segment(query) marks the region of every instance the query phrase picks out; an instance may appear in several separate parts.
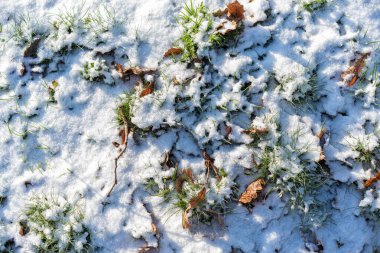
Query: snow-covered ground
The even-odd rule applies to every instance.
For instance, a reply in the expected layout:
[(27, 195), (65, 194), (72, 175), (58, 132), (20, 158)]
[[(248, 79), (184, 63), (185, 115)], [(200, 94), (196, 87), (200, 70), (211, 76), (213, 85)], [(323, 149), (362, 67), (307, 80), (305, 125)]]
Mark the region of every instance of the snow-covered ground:
[[(2, 0), (0, 4), (0, 193), (0, 252), (300, 252), (378, 252), (380, 248), (380, 83), (380, 0), (243, 0), (236, 2), (209, 0), (189, 2), (170, 0), (79, 1), (29, 0), (16, 1)], [(243, 205), (241, 197), (246, 188), (251, 201)], [(262, 179), (262, 191), (248, 191)], [(117, 183), (112, 190), (116, 170)]]

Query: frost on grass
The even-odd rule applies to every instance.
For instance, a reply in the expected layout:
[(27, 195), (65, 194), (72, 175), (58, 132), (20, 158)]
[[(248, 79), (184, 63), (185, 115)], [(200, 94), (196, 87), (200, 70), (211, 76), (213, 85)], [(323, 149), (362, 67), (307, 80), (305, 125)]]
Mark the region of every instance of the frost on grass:
[(73, 204), (62, 198), (49, 198), (46, 196), (34, 196), (31, 200), (24, 214), (25, 220), (20, 221), (21, 228), (26, 234), (25, 238), (31, 249), (37, 252), (87, 252), (91, 250), (91, 235), (89, 230), (84, 223), (84, 215), (78, 204)]

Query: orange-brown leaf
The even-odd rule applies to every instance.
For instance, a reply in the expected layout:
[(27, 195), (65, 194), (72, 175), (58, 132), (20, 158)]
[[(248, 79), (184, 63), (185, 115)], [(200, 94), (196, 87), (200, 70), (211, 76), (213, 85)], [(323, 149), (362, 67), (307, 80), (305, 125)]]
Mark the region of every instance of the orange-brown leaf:
[(147, 74), (154, 74), (155, 70), (147, 68), (141, 68), (137, 66), (135, 67), (130, 67), (122, 68), (124, 67), (120, 64), (115, 64), (115, 68), (116, 70), (120, 75), (122, 79), (124, 79), (132, 75), (139, 76)]
[(154, 91), (154, 82), (149, 82), (146, 88), (145, 87), (141, 93), (140, 92), (140, 97), (143, 97), (150, 94)]
[(369, 53), (365, 53), (361, 55), (360, 58), (355, 61), (354, 64), (341, 74), (341, 78), (344, 79), (349, 75), (353, 75), (353, 76), (349, 81), (348, 79), (347, 86), (349, 86), (350, 87), (354, 85), (359, 78), (359, 76), (362, 70), (365, 65), (365, 62), (366, 58), (371, 54)]
[(176, 180), (175, 184), (175, 188), (177, 192), (181, 192), (182, 190), (183, 183), (188, 180), (193, 183), (193, 175), (191, 169), (187, 168), (189, 169), (185, 169), (181, 170)]
[(327, 130), (327, 129), (323, 127), (317, 135), (317, 137), (320, 141), (326, 132)]
[(194, 197), (190, 200), (188, 208), (192, 209), (196, 208), (199, 204), (200, 203), (205, 199), (206, 195), (206, 189), (204, 186), (200, 192), (198, 192), (197, 196)]
[(258, 197), (258, 193), (262, 190), (265, 183), (264, 179), (260, 178), (251, 183), (242, 194), (239, 199), (239, 202), (245, 204), (247, 204)]
[(268, 129), (266, 128), (255, 128), (251, 129), (243, 130), (242, 133), (247, 134), (263, 134), (268, 133)]
[(183, 49), (178, 47), (174, 47), (172, 48), (171, 48), (164, 53), (164, 57), (167, 57), (177, 55), (182, 53)]
[(367, 188), (370, 186), (375, 182), (379, 180), (380, 180), (380, 172), (378, 172), (375, 176), (365, 181), (364, 182), (364, 187)]
[(228, 18), (239, 21), (244, 19), (244, 9), (243, 5), (242, 5), (237, 1), (235, 1), (228, 4), (226, 10), (227, 10), (227, 14)]
[(186, 229), (190, 227), (190, 224), (188, 214), (190, 211), (190, 210), (195, 208), (205, 199), (206, 195), (206, 189), (204, 186), (200, 192), (198, 192), (197, 196), (193, 197), (190, 201), (188, 205), (186, 210), (183, 212), (182, 217), (182, 225), (184, 229)]

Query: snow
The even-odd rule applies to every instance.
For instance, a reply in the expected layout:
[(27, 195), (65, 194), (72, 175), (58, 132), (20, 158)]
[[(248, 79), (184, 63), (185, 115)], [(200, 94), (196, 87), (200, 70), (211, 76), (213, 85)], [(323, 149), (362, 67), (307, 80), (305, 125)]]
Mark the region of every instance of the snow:
[[(52, 240), (60, 252), (140, 252), (148, 248), (162, 252), (316, 252), (327, 252), (373, 252), (380, 247), (380, 182), (375, 180), (369, 187), (364, 183), (379, 172), (380, 146), (379, 75), (380, 7), (377, 0), (348, 0), (325, 1), (241, 0), (245, 11), (238, 35), (224, 45), (213, 45), (208, 39), (218, 25), (224, 24), (223, 34), (237, 27), (224, 16), (208, 16), (215, 21), (209, 28), (208, 19), (204, 19), (192, 38), (197, 45), (197, 59), (181, 61), (181, 56), (163, 57), (164, 53), (173, 46), (185, 46), (179, 39), (185, 29), (176, 21), (184, 3), (173, 0), (79, 1), (23, 0), (19, 1), (0, 1), (0, 152), (0, 252), (35, 252)], [(121, 100), (133, 92), (131, 125), (135, 128), (129, 135), (127, 149), (118, 161), (117, 184), (108, 198), (107, 194), (114, 179), (114, 163), (122, 141), (115, 111)], [(179, 208), (178, 176), (184, 169), (191, 169), (192, 176), (183, 181), (185, 210), (203, 187), (207, 189), (204, 201), (187, 211), (191, 227), (184, 230), (182, 222), (185, 211)], [(265, 178), (266, 184), (258, 199), (248, 206), (238, 203), (239, 196), (252, 181), (261, 177)], [(340, 76), (365, 54), (369, 53), (356, 83), (351, 88), (346, 84), (355, 74)], [(152, 69), (153, 73), (131, 76), (121, 79), (115, 65)], [(229, 4), (225, 0), (204, 0), (206, 12), (211, 13)], [(154, 92), (140, 97), (146, 83), (154, 83)], [(37, 40), (37, 49), (28, 57), (24, 51)], [(205, 154), (209, 155), (219, 174), (208, 167)], [(171, 190), (169, 200), (159, 196), (166, 192), (157, 190)], [(304, 9), (306, 3), (312, 3), (312, 11)], [(318, 136), (322, 129), (327, 129), (323, 136)], [(201, 3), (194, 0), (194, 7)]]

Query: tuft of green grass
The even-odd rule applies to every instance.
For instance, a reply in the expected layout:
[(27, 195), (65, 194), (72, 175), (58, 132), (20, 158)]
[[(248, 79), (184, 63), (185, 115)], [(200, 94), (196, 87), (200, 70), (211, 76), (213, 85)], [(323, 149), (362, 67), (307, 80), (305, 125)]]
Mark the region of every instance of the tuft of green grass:
[(319, 9), (324, 7), (327, 4), (327, 0), (312, 0), (314, 1), (303, 2), (303, 8), (310, 12), (312, 12)]
[(119, 104), (116, 109), (116, 119), (119, 126), (123, 126), (124, 124), (124, 119), (127, 120), (128, 126), (132, 129), (136, 127), (132, 122), (133, 113), (136, 96), (134, 93), (125, 93)]
[(53, 197), (44, 195), (33, 197), (25, 211), (26, 219), (20, 223), (28, 232), (40, 237), (40, 242), (35, 247), (36, 252), (56, 252), (60, 253), (67, 252), (74, 252), (83, 253), (91, 251), (91, 234), (89, 229), (83, 224), (84, 216), (78, 205), (69, 202), (65, 200), (58, 200)]
[(183, 48), (182, 61), (191, 61), (198, 58), (197, 54), (198, 46), (194, 39), (196, 35), (200, 32), (201, 24), (206, 20), (208, 20), (208, 25), (207, 29), (211, 29), (211, 17), (208, 11), (203, 2), (196, 6), (194, 4), (192, 0), (190, 0), (190, 3), (185, 5), (181, 11), (179, 17), (179, 22), (183, 29), (183, 33), (178, 42), (180, 43), (182, 48)]

